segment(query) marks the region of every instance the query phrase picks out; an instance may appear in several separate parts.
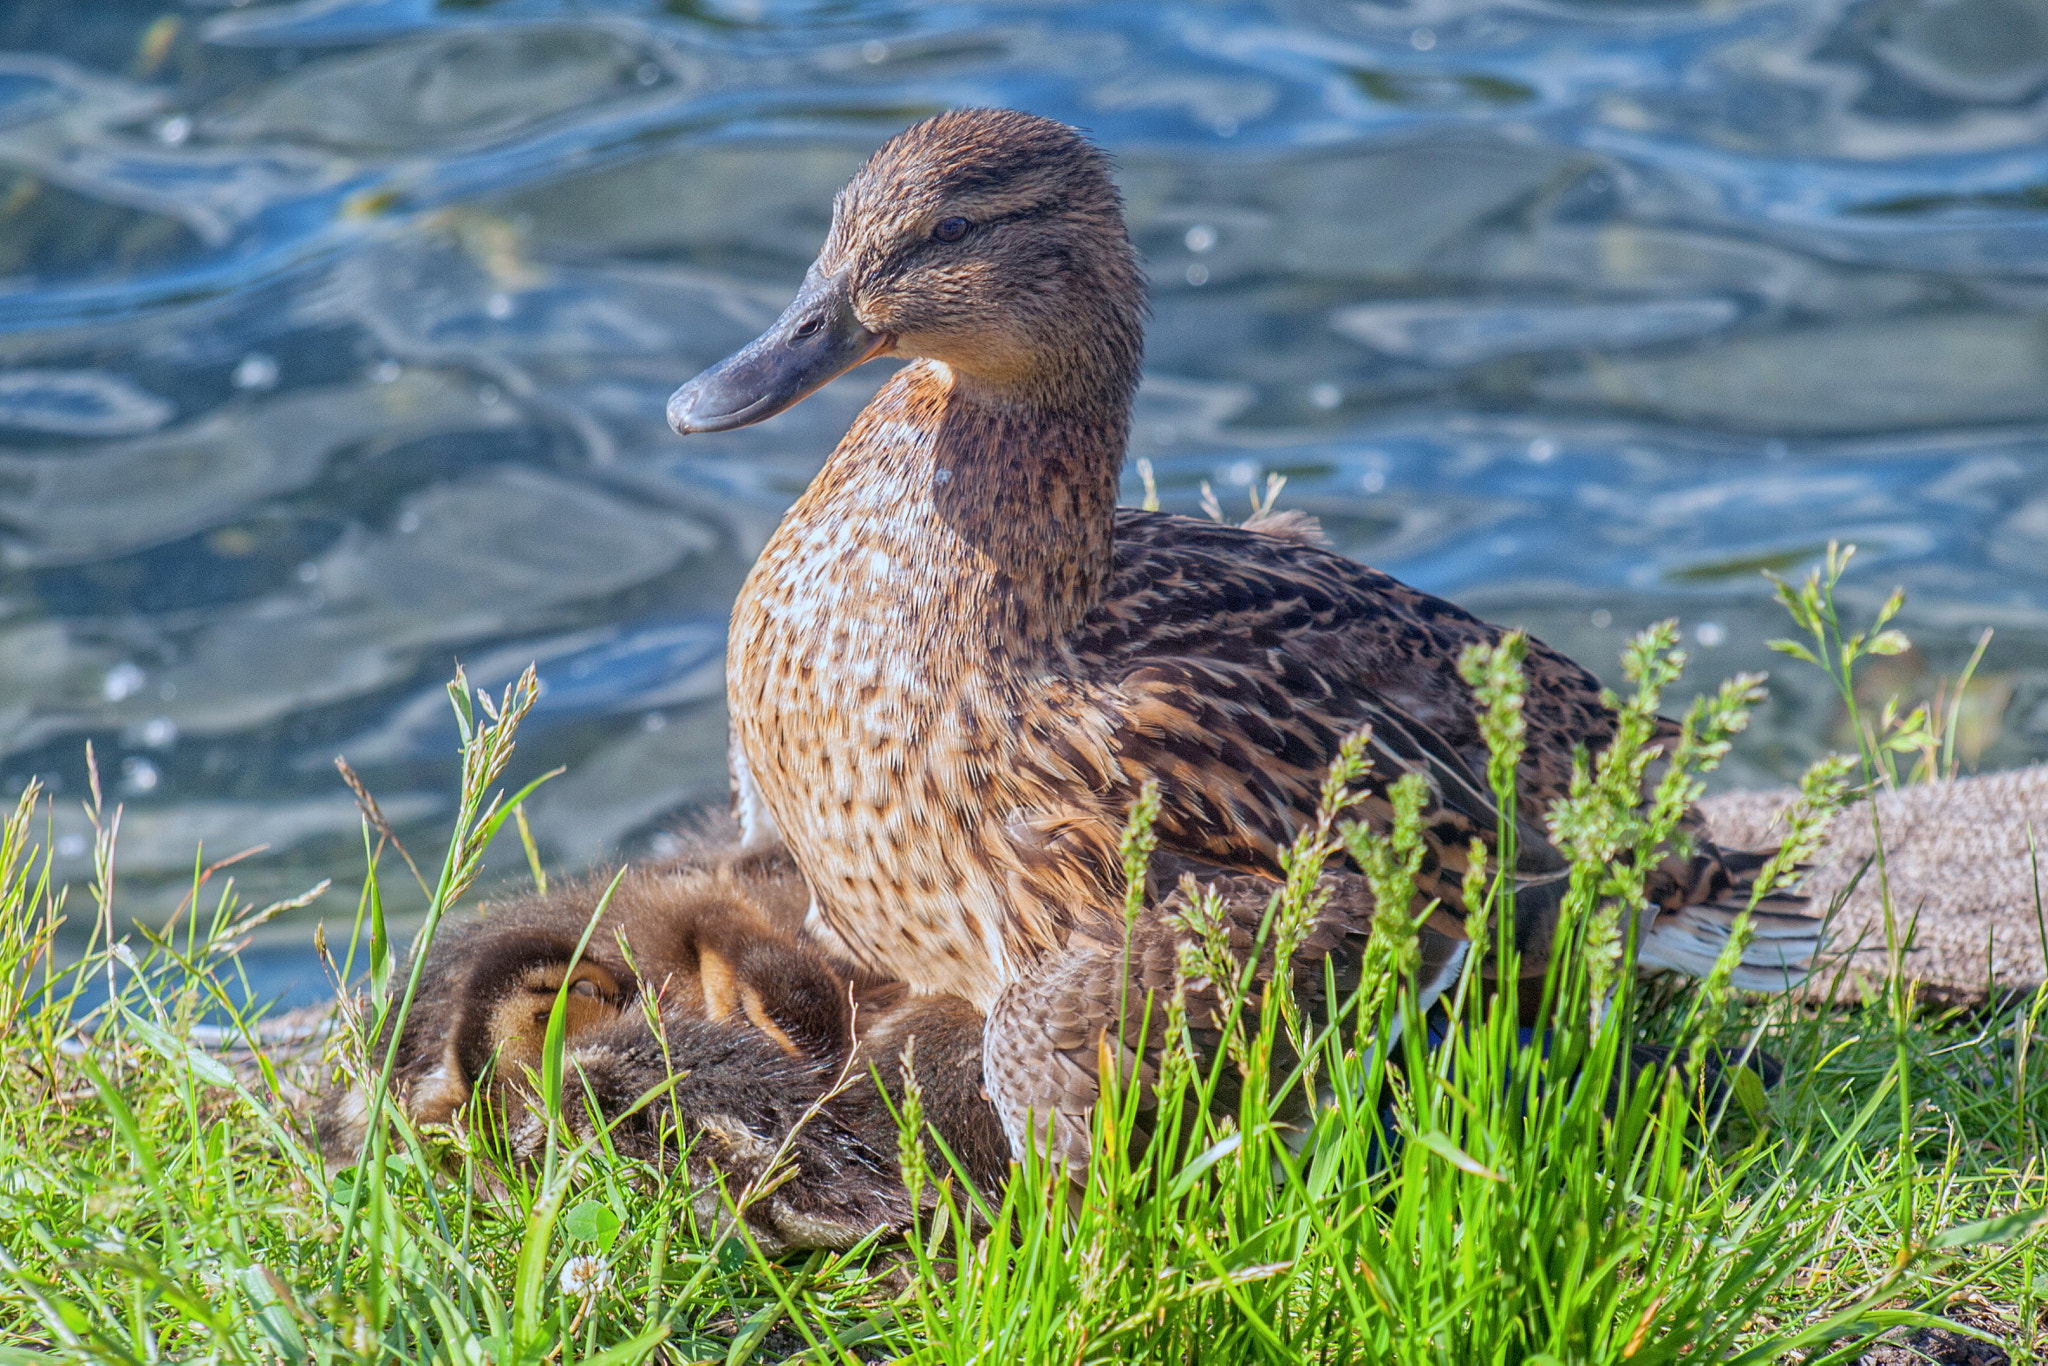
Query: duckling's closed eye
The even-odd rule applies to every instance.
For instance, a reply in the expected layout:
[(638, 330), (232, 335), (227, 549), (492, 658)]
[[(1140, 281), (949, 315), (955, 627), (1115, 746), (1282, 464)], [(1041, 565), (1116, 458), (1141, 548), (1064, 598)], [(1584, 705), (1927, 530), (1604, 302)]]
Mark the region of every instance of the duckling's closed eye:
[(932, 236), (935, 240), (945, 243), (957, 242), (966, 234), (971, 224), (965, 217), (951, 216), (939, 221), (932, 230)]

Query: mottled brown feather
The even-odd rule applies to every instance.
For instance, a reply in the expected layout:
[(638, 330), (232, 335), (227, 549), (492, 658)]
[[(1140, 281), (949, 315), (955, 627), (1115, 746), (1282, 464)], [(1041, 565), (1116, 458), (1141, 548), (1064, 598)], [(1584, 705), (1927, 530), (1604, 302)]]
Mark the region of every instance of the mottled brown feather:
[[(1474, 696), (1456, 672), (1460, 653), (1503, 632), (1457, 607), (1319, 547), (1293, 529), (1271, 534), (1114, 506), (1140, 364), (1143, 284), (1104, 158), (1071, 128), (1013, 111), (968, 110), (922, 122), (884, 145), (839, 196), (818, 272), (850, 281), (860, 325), (914, 361), (882, 386), (770, 540), (736, 602), (727, 672), (743, 806), (764, 808), (813, 887), (812, 928), (874, 972), (999, 1011), (987, 1045), (991, 1088), (1030, 1087), (1003, 1066), (1004, 993), (1028, 990), (1031, 1009), (1086, 1024), (1091, 998), (1060, 999), (1075, 942), (1115, 942), (1123, 904), (1116, 837), (1142, 784), (1161, 783), (1160, 849), (1269, 879), (1345, 736), (1369, 726), (1372, 767), (1358, 815), (1384, 825), (1389, 785), (1408, 772), (1427, 781), (1425, 891), (1444, 902), (1438, 928), (1459, 932), (1459, 885), (1472, 838), (1497, 843)], [(1528, 747), (1520, 772), (1518, 937), (1540, 971), (1563, 864), (1541, 822), (1567, 788), (1575, 754), (1607, 744), (1615, 724), (1593, 675), (1537, 640), (1526, 661)], [(1745, 883), (1693, 821), (1694, 852), (1666, 859), (1652, 888), (1650, 943), (1660, 914), (1709, 939)], [(1781, 903), (1783, 961), (1803, 963), (1800, 921)], [(933, 225), (950, 215), (972, 224), (959, 241), (933, 242)], [(1690, 938), (1669, 959), (1688, 968), (1698, 959)]]

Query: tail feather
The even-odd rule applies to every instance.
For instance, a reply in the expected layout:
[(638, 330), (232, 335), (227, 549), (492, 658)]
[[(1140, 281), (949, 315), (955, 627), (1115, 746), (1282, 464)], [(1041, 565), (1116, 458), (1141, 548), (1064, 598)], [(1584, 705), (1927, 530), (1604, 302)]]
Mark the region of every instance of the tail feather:
[[(1794, 894), (1774, 894), (1761, 900), (1751, 918), (1752, 936), (1729, 980), (1740, 990), (1764, 993), (1781, 991), (1804, 982), (1821, 945), (1822, 920), (1804, 913), (1805, 898)], [(1658, 912), (1639, 940), (1638, 960), (1640, 967), (1670, 969), (1703, 979), (1711, 972), (1748, 900), (1744, 895), (1723, 897), (1709, 903), (1683, 906)]]

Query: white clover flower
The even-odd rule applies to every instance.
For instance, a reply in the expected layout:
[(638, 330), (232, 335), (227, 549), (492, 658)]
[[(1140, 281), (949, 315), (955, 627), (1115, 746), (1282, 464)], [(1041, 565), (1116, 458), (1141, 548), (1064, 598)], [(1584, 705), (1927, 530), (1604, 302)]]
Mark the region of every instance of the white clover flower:
[(349, 1325), (346, 1335), (346, 1343), (350, 1351), (359, 1356), (368, 1356), (380, 1346), (379, 1335), (368, 1319), (358, 1317)]
[(588, 1299), (608, 1288), (612, 1282), (612, 1272), (607, 1260), (595, 1255), (579, 1255), (569, 1259), (561, 1271), (560, 1288), (564, 1295), (580, 1299)]

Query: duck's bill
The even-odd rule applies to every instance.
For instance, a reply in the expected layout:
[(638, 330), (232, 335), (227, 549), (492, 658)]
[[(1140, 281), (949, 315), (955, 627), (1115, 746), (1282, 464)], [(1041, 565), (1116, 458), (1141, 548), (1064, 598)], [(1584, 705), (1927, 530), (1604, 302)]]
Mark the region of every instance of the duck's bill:
[(850, 293), (842, 279), (821, 277), (813, 270), (795, 300), (768, 331), (734, 355), (702, 372), (675, 392), (667, 404), (667, 420), (678, 434), (726, 431), (753, 424), (785, 410), (838, 376), (889, 349), (893, 338), (868, 331), (855, 314)]

